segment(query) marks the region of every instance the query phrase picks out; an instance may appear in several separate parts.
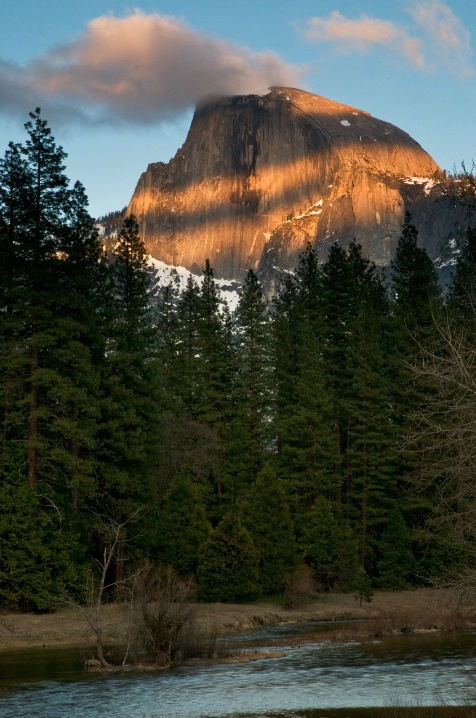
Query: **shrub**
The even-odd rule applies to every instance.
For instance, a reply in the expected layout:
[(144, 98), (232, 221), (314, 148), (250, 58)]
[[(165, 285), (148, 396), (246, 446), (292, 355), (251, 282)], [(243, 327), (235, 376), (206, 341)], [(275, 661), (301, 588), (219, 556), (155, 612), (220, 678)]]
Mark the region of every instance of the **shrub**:
[(301, 564), (294, 571), (287, 579), (283, 607), (286, 609), (294, 609), (302, 607), (309, 599), (315, 595), (316, 591), (316, 583), (311, 570), (308, 566)]

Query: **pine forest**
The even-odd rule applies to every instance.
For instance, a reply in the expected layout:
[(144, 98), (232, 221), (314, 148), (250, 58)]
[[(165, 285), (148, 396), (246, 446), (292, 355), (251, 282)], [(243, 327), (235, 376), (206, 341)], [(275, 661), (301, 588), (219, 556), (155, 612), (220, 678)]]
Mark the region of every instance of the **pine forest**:
[(323, 263), (310, 244), (272, 302), (266, 302), (256, 272), (248, 270), (236, 311), (228, 311), (207, 261), (200, 287), (191, 277), (184, 292), (156, 283), (134, 216), (127, 217), (106, 247), (100, 237), (81, 183), (70, 184), (65, 174), (65, 154), (38, 110), (30, 115), (24, 144), (10, 142), (0, 165), (0, 607), (51, 611), (65, 595), (79, 602), (96, 563), (114, 543), (114, 555), (107, 567), (108, 592), (115, 596), (129, 576), (146, 562), (172, 567), (181, 578), (193, 577), (200, 600), (240, 602), (283, 593), (295, 576), (308, 572), (320, 591), (352, 591), (364, 580), (374, 587), (390, 590), (431, 584), (446, 572), (471, 570), (475, 526), (473, 474), (476, 373), (474, 338), (476, 331), (476, 231), (469, 228), (449, 287), (443, 293), (428, 254), (418, 246), (416, 230), (407, 214), (391, 269), (383, 273), (365, 257), (355, 242), (344, 248), (335, 243)]

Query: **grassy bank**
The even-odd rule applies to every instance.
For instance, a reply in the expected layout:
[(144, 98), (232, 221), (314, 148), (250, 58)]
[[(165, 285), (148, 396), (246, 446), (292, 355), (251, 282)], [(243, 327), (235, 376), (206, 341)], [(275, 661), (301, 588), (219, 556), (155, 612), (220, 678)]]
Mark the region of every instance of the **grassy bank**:
[[(326, 594), (318, 596), (301, 609), (285, 610), (277, 603), (258, 602), (253, 604), (196, 604), (196, 621), (198, 628), (209, 635), (223, 635), (267, 625), (313, 621), (332, 621), (356, 619), (366, 619), (365, 625), (348, 627), (332, 634), (337, 638), (343, 638), (370, 635), (386, 635), (397, 632), (419, 632), (445, 630), (456, 630), (476, 624), (476, 606), (463, 603), (457, 595), (449, 590), (435, 589), (420, 589), (415, 591), (395, 592), (376, 592), (373, 602), (360, 607), (351, 594)], [(41, 615), (4, 612), (0, 614), (0, 650), (31, 647), (85, 646), (94, 644), (94, 638), (80, 610), (76, 608), (65, 608), (54, 613)], [(125, 643), (128, 607), (122, 604), (110, 604), (103, 607), (103, 624), (107, 626), (107, 643)]]

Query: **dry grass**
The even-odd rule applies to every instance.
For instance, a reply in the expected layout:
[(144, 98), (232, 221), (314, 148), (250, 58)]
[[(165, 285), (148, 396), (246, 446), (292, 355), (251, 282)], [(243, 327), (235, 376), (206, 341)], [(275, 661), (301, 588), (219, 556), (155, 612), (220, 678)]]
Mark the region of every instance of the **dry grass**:
[[(356, 632), (386, 635), (408, 628), (412, 632), (423, 630), (455, 630), (476, 623), (476, 605), (461, 603), (456, 593), (440, 589), (420, 589), (415, 591), (395, 592), (377, 592), (372, 603), (360, 607), (351, 594), (326, 594), (318, 596), (305, 606), (294, 610), (286, 610), (276, 603), (261, 603), (240, 605), (228, 604), (195, 604), (196, 625), (200, 633), (217, 636), (267, 625), (313, 621), (330, 621), (356, 619), (367, 619), (364, 625), (346, 628), (344, 633), (357, 637)], [(0, 613), (0, 650), (23, 647), (89, 645), (93, 642), (79, 610), (67, 607), (53, 614), (38, 615), (15, 613)], [(126, 643), (127, 606), (123, 604), (112, 604), (103, 606), (104, 622), (108, 627), (107, 644), (112, 645)]]

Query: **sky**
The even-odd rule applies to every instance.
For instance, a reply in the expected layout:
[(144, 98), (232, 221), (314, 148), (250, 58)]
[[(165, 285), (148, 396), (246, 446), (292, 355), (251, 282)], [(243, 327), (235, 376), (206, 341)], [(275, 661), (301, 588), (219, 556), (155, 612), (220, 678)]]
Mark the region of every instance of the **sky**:
[(212, 94), (265, 93), (270, 86), (287, 84), (364, 110), (407, 131), (446, 171), (460, 170), (463, 162), (470, 169), (476, 156), (476, 0), (239, 0), (137, 0), (137, 5), (121, 0), (0, 0), (0, 158), (11, 141), (24, 141), (28, 113), (39, 106), (57, 141), (68, 154), (66, 172), (71, 181), (81, 180), (88, 194), (91, 214), (96, 217), (127, 205), (141, 173), (150, 162), (169, 161), (185, 140), (197, 99)]

